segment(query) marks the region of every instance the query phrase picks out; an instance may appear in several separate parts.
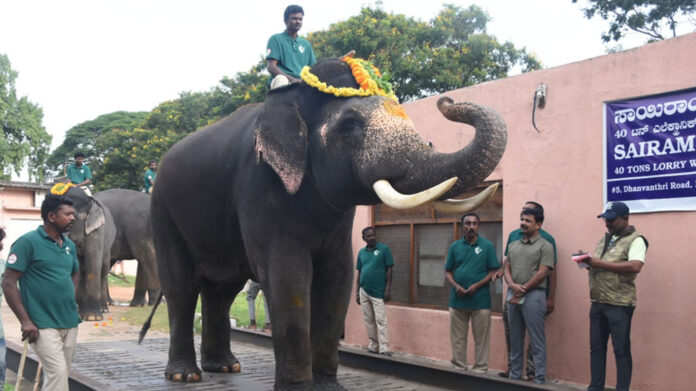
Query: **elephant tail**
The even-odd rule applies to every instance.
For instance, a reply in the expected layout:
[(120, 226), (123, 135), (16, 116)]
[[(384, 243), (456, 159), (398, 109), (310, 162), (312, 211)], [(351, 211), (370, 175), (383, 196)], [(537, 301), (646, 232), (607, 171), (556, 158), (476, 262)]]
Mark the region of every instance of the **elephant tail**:
[(158, 306), (160, 303), (163, 297), (163, 293), (161, 290), (153, 306), (151, 313), (146, 321), (143, 326), (139, 334), (138, 344), (142, 344), (141, 343), (151, 325), (152, 318), (153, 318)]

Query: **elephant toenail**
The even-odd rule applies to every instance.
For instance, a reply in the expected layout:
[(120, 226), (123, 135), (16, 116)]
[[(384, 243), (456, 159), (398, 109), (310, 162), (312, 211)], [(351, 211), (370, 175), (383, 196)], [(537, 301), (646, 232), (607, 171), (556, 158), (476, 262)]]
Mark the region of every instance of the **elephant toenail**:
[(171, 380), (178, 382), (182, 382), (183, 380), (183, 375), (181, 374), (176, 374), (171, 377)]
[(239, 362), (235, 362), (237, 363), (234, 363), (232, 368), (232, 372), (235, 373), (241, 372), (241, 364)]

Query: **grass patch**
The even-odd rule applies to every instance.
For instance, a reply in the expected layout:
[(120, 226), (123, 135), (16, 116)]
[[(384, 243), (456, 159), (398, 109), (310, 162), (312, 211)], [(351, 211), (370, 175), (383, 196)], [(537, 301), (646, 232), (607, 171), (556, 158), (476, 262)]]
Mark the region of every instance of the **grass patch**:
[[(237, 327), (247, 327), (249, 324), (249, 318), (246, 297), (246, 293), (240, 293), (236, 298), (230, 310), (230, 318), (237, 319)], [(130, 307), (122, 316), (131, 324), (142, 326), (145, 322), (150, 314), (152, 307)], [(152, 321), (150, 329), (168, 333), (169, 331), (168, 315), (166, 303), (162, 303), (158, 308)], [(262, 326), (265, 322), (265, 310), (260, 294), (256, 299), (256, 307), (257, 325)], [(201, 334), (201, 315), (196, 315), (194, 322), (194, 329), (197, 334)], [(199, 298), (195, 314), (201, 314), (201, 302)]]
[(135, 276), (131, 276), (119, 275), (118, 277), (110, 274), (108, 276), (108, 282), (109, 286), (126, 287), (134, 287), (135, 283)]

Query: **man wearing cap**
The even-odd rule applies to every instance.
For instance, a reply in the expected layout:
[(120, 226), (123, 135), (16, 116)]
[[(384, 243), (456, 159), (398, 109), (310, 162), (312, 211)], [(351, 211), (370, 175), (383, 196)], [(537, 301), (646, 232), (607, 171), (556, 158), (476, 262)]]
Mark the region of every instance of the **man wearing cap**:
[(631, 321), (636, 304), (635, 278), (643, 266), (648, 245), (647, 241), (629, 222), (629, 207), (623, 202), (613, 202), (608, 204), (605, 211), (596, 217), (603, 218), (608, 232), (599, 242), (592, 256), (585, 261), (590, 267), (589, 272), (590, 297), (592, 302), (590, 312), (590, 341), (591, 381), (587, 391), (599, 391), (604, 390), (606, 370), (606, 354), (608, 338), (611, 336), (616, 361), (617, 375), (616, 391), (629, 391), (632, 372), (632, 360), (630, 342)]
[(284, 12), (284, 21), (286, 25), (286, 30), (281, 33), (273, 35), (268, 41), (266, 54), (267, 68), (272, 78), (270, 88), (272, 89), (300, 81), (300, 73), (305, 66), (312, 66), (316, 61), (311, 44), (303, 38), (297, 35), (302, 26), (304, 13), (303, 8), (297, 5), (289, 5)]

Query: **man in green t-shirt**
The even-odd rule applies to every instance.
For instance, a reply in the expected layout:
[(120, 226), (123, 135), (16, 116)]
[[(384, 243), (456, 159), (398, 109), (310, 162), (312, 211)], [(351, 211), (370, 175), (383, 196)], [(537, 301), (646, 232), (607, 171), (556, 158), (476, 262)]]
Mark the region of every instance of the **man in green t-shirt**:
[(286, 29), (283, 33), (275, 34), (268, 40), (266, 56), (267, 64), (267, 69), (270, 73), (272, 78), (270, 88), (272, 89), (300, 81), (300, 73), (305, 66), (310, 66), (315, 65), (316, 61), (311, 44), (306, 40), (297, 35), (302, 26), (304, 14), (303, 8), (297, 5), (289, 5), (284, 12), (284, 20), (286, 25)]
[(63, 196), (48, 194), (40, 207), (43, 225), (19, 238), (12, 246), (7, 261), (7, 267), (2, 282), (3, 292), (10, 307), (21, 323), (22, 339), (29, 340), (44, 369), (44, 390), (68, 391), (68, 374), (76, 345), (77, 329), (80, 319), (75, 299), (79, 280), (79, 266), (74, 243), (63, 234), (72, 228), (75, 217), (71, 201)]
[(445, 275), (448, 282), (452, 287), (449, 300), (450, 330), (452, 357), (451, 362), (457, 367), (467, 368), (467, 351), (468, 325), (470, 319), (475, 343), (475, 360), (472, 369), (477, 372), (487, 373), (490, 342), (491, 303), (489, 283), (496, 271), (500, 266), (492, 243), (478, 234), (480, 217), (474, 212), (465, 214), (462, 218), (464, 237), (456, 241), (450, 246), (446, 260)]
[(391, 299), (390, 294), (392, 275), (393, 258), (389, 247), (384, 244), (377, 242), (374, 227), (365, 227), (362, 232), (363, 239), (367, 246), (359, 251), (356, 268), (358, 270), (356, 284), (357, 288), (356, 301), (361, 307), (369, 339), (368, 351), (391, 356), (388, 345), (388, 336), (385, 303)]
[(157, 162), (154, 160), (150, 160), (149, 167), (144, 176), (144, 189), (146, 193), (151, 194), (154, 184), (156, 177)]
[(77, 187), (81, 187), (89, 197), (92, 195), (87, 185), (91, 183), (92, 176), (90, 168), (84, 163), (85, 155), (81, 152), (76, 152), (74, 156), (75, 162), (67, 167), (67, 171), (66, 174), (70, 182)]

